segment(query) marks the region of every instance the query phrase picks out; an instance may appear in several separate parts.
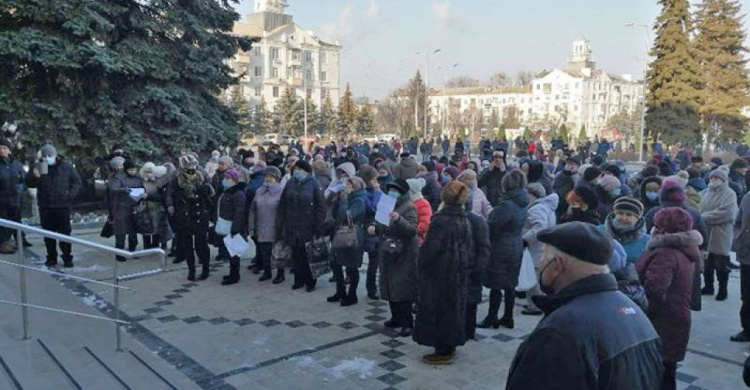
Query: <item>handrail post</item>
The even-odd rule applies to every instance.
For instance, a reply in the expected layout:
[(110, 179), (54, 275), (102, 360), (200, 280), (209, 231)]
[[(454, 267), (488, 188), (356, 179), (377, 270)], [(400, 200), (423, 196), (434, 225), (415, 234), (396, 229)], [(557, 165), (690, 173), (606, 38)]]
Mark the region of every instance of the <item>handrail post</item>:
[[(21, 294), (21, 301), (24, 305), (28, 304), (26, 282), (26, 271), (24, 267), (19, 267), (20, 286)], [(19, 261), (20, 265), (25, 265), (25, 259), (22, 235), (22, 231), (20, 228), (16, 230), (17, 236), (17, 242)], [(26, 306), (22, 306), (23, 340), (29, 340), (28, 309)]]
[[(120, 290), (119, 286), (120, 282), (118, 274), (118, 266), (119, 260), (116, 259), (113, 269), (114, 269), (114, 282), (117, 287), (113, 287), (114, 298), (115, 302), (115, 319), (119, 321), (120, 319)], [(116, 330), (116, 349), (118, 352), (122, 352), (125, 350), (122, 348), (121, 325), (119, 322), (115, 322)]]

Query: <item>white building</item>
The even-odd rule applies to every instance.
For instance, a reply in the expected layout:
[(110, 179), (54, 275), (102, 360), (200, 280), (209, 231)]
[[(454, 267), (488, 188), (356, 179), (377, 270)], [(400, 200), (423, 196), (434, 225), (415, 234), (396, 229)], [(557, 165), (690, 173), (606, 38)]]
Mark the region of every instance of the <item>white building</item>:
[(334, 106), (338, 105), (340, 93), (340, 57), (341, 45), (337, 42), (332, 43), (326, 42), (317, 37), (314, 32), (305, 30), (294, 23), (292, 15), (285, 14), (284, 9), (288, 6), (285, 0), (255, 0), (255, 13), (249, 14), (245, 21), (235, 24), (234, 33), (241, 36), (258, 37), (261, 41), (254, 43), (251, 52), (239, 52), (229, 64), (237, 74), (245, 73), (240, 82), (244, 94), (253, 107), (260, 103), (261, 96), (265, 98), (268, 108), (272, 110), (288, 86), (293, 86), (298, 97), (304, 98), (306, 92), (309, 100), (320, 107), (329, 93)]
[(532, 80), (531, 91), (524, 91), (517, 88), (466, 88), (432, 92), (430, 99), (432, 114), (432, 128), (443, 128), (441, 124), (449, 122), (454, 112), (467, 113), (480, 108), (486, 120), (496, 110), (502, 123), (509, 112), (513, 111), (523, 126), (528, 126), (536, 130), (564, 124), (572, 131), (577, 132), (584, 125), (590, 138), (602, 132), (611, 116), (623, 110), (631, 111), (637, 108), (643, 95), (642, 84), (634, 81), (629, 75), (615, 75), (596, 68), (593, 60), (590, 42), (584, 39), (573, 42), (573, 51), (563, 69), (546, 70), (540, 73)]
[(430, 100), (432, 129), (446, 129), (446, 133), (452, 133), (462, 127), (475, 128), (473, 121), (478, 121), (480, 116), (484, 118), (484, 123), (488, 123), (493, 113), (497, 113), (500, 124), (504, 123), (509, 115), (514, 115), (522, 123), (526, 123), (532, 118), (533, 97), (531, 92), (518, 87), (476, 87), (472, 88), (454, 88), (431, 92)]

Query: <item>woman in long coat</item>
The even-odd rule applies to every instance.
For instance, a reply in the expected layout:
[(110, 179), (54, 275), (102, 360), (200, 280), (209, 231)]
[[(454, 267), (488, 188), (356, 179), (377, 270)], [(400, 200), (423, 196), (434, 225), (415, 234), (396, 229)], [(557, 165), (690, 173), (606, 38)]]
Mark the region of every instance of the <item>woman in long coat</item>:
[(157, 166), (150, 162), (146, 162), (141, 169), (140, 172), (145, 190), (148, 210), (154, 229), (154, 234), (150, 235), (144, 234), (144, 249), (157, 248), (161, 248), (166, 251), (167, 243), (169, 239), (170, 231), (168, 224), (165, 205), (167, 188), (169, 181), (167, 174), (167, 168), (163, 166)]
[(452, 181), (444, 189), (441, 196), (444, 207), (433, 217), (431, 227), (420, 250), (418, 263), (419, 281), (418, 307), (413, 338), (418, 344), (434, 347), (436, 352), (424, 356), (422, 361), (428, 364), (450, 364), (453, 360), (456, 347), (464, 344), (466, 340), (465, 328), (468, 288), (468, 269), (469, 257), (473, 256), (471, 226), (464, 210), (470, 192), (465, 185), (457, 181)]
[[(368, 233), (372, 235), (380, 233), (384, 236), (379, 250), (381, 274), (379, 284), (382, 299), (387, 300), (390, 306), (392, 318), (383, 324), (389, 328), (401, 328), (398, 336), (405, 337), (411, 336), (413, 327), (412, 306), (417, 294), (417, 283), (416, 266), (418, 254), (417, 225), (418, 218), (416, 210), (408, 195), (409, 188), (407, 182), (402, 179), (397, 179), (387, 185), (387, 195), (397, 199), (394, 211), (390, 215), (390, 224), (386, 228), (381, 224), (368, 226)], [(400, 250), (387, 250), (386, 245), (396, 247), (401, 246)]]
[[(529, 198), (526, 188), (526, 177), (519, 169), (514, 169), (502, 178), (501, 187), (503, 192), (500, 202), (494, 208), (487, 220), (489, 228), (492, 247), (492, 255), (487, 268), (483, 274), (483, 285), (491, 289), (489, 309), (488, 314), (478, 326), (482, 328), (497, 328), (501, 325), (510, 329), (514, 328), (513, 311), (515, 299), (515, 288), (517, 284), (523, 253), (522, 229), (527, 218), (526, 208), (529, 203)], [(498, 315), (500, 304), (503, 298), (505, 292), (505, 305), (503, 318), (498, 319)]]
[(692, 216), (686, 211), (678, 207), (669, 207), (656, 213), (654, 234), (649, 241), (647, 250), (636, 263), (639, 277), (645, 289), (649, 301), (648, 314), (662, 341), (662, 351), (665, 369), (661, 389), (676, 389), (676, 364), (684, 359), (688, 343), (691, 324), (691, 294), (693, 287), (694, 268), (700, 257), (699, 247), (702, 242), (702, 235), (696, 230), (691, 230)]
[[(147, 197), (143, 195), (138, 199), (133, 199), (130, 195), (130, 190), (136, 188), (143, 188), (143, 180), (138, 175), (138, 171), (136, 165), (130, 160), (126, 160), (123, 165), (124, 169), (118, 172), (109, 179), (108, 188), (111, 195), (111, 207), (113, 216), (113, 224), (115, 239), (115, 247), (121, 249), (125, 249), (125, 241), (127, 235), (128, 246), (128, 250), (132, 252), (136, 249), (138, 242), (135, 221), (133, 215), (133, 208), (137, 205), (139, 201)], [(116, 260), (122, 262), (126, 261), (125, 257), (116, 256)]]
[[(258, 189), (249, 209), (248, 228), (249, 236), (255, 237), (257, 244), (257, 260), (264, 272), (258, 280), (262, 282), (272, 278), (272, 247), (277, 240), (277, 213), (283, 188), (279, 182), (282, 176), (280, 170), (273, 165), (264, 169), (264, 184)], [(285, 279), (285, 267), (278, 267), (276, 276), (273, 280), (272, 284), (281, 284)]]

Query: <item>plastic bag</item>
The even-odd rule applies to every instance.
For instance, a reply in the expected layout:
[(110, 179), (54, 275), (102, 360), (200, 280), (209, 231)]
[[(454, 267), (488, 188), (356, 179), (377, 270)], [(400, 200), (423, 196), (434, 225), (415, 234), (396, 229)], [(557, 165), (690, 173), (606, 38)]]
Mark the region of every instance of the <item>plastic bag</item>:
[(523, 255), (516, 291), (528, 291), (534, 287), (537, 283), (537, 276), (533, 260), (528, 250), (524, 250)]

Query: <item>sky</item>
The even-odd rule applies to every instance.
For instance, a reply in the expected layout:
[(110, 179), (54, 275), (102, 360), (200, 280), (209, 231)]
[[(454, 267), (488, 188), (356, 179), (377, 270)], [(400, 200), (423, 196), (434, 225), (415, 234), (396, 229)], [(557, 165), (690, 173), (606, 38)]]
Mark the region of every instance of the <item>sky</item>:
[[(493, 74), (503, 71), (510, 77), (523, 70), (535, 72), (564, 66), (574, 40), (584, 37), (590, 40), (597, 67), (616, 74), (630, 74), (637, 78), (645, 71), (648, 58), (646, 53), (654, 34), (642, 25), (651, 26), (661, 8), (655, 0), (333, 0), (288, 0), (287, 13), (293, 14), (295, 23), (307, 30), (312, 30), (321, 38), (339, 41), (343, 46), (341, 54), (341, 74), (342, 88), (348, 81), (355, 96), (381, 100), (394, 89), (404, 85), (419, 68), (424, 72), (425, 56), (416, 54), (441, 50), (428, 56), (428, 84), (434, 88), (441, 88), (446, 80), (456, 76), (469, 76), (486, 82)], [(237, 9), (243, 17), (253, 11), (254, 0), (242, 0)], [(744, 13), (750, 12), (750, 0), (740, 0)], [(630, 21), (635, 27), (625, 27)]]

